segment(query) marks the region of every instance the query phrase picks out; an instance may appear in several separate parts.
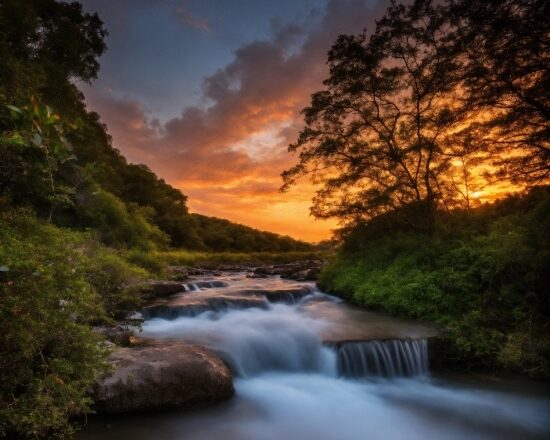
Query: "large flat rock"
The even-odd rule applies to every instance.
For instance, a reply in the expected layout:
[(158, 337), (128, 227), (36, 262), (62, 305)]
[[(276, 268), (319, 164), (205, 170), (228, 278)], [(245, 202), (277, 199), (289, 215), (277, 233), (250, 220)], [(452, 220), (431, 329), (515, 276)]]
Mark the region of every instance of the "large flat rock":
[(158, 341), (132, 347), (116, 347), (109, 359), (113, 365), (114, 372), (97, 383), (94, 396), (98, 413), (124, 413), (173, 408), (188, 408), (204, 406), (226, 399), (234, 393), (232, 373), (222, 360), (206, 348), (186, 343), (169, 341)]
[(373, 340), (428, 339), (439, 335), (439, 330), (433, 325), (416, 321), (394, 317), (383, 313), (370, 311), (349, 305), (343, 302), (323, 301), (312, 301), (305, 304), (300, 308), (304, 313), (327, 323), (321, 331), (321, 338), (325, 343), (337, 345), (348, 342), (369, 341)]

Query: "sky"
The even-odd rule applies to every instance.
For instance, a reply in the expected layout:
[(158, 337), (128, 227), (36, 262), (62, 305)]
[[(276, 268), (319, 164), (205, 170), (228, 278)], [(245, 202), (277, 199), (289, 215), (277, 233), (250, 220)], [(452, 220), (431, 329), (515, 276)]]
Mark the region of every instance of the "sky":
[(158, 175), (187, 195), (190, 211), (224, 218), (244, 224), (310, 241), (327, 239), (337, 222), (316, 220), (308, 214), (315, 188), (307, 181), (301, 182), (287, 193), (280, 193), (281, 172), (296, 163), (297, 157), (287, 151), (288, 144), (295, 141), (303, 123), (300, 110), (306, 106), (312, 93), (322, 88), (322, 81), (329, 75), (326, 64), (327, 52), (338, 35), (372, 29), (375, 20), (381, 16), (387, 5), (386, 0), (82, 0), (85, 11), (98, 13), (109, 32), (106, 42), (109, 50), (101, 57), (101, 71), (92, 85), (80, 84), (90, 110), (98, 112), (113, 139), (113, 143), (131, 163), (145, 163)]

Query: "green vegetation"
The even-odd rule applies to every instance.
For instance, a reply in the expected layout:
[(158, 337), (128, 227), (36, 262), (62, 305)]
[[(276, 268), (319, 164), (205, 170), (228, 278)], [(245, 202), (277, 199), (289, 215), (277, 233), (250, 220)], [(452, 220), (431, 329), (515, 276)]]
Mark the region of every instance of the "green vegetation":
[[(222, 220), (188, 213), (185, 195), (162, 180), (144, 165), (129, 164), (114, 146), (98, 115), (87, 111), (82, 94), (75, 85), (76, 80), (88, 82), (96, 77), (99, 67), (98, 58), (106, 49), (104, 39), (107, 33), (99, 17), (85, 13), (79, 3), (50, 0), (5, 0), (0, 6), (0, 179), (0, 437), (49, 438), (69, 436), (74, 430), (71, 418), (90, 411), (89, 389), (98, 375), (105, 371), (107, 351), (100, 337), (91, 330), (93, 324), (109, 325), (140, 305), (142, 299), (134, 286), (141, 281), (163, 274), (169, 262), (191, 264), (218, 261), (246, 261), (250, 258), (278, 258), (268, 253), (308, 251), (312, 245)], [(229, 252), (264, 252), (254, 256)]]
[(90, 401), (85, 392), (104, 367), (103, 362), (105, 351), (99, 343), (99, 338), (92, 333), (89, 325), (91, 316), (98, 320), (102, 315), (101, 299), (87, 279), (87, 267), (81, 254), (86, 245), (87, 236), (42, 223), (26, 212), (14, 211), (0, 217), (0, 259), (2, 263), (0, 289), (0, 394), (2, 398), (0, 409), (0, 436), (18, 433), (32, 438), (72, 432), (67, 423), (68, 416), (89, 410)]
[(549, 13), (549, 2), (542, 0), (475, 1), (471, 0), (392, 2), (371, 32), (339, 36), (328, 54), (329, 75), (304, 110), (304, 127), (288, 151), (298, 153), (298, 163), (283, 173), (284, 190), (306, 176), (318, 185), (310, 213), (319, 218), (336, 218), (344, 225), (340, 233), (344, 244), (337, 258), (322, 273), (321, 286), (366, 307), (437, 322), (445, 329), (447, 358), (459, 366), (505, 367), (540, 377), (550, 378), (549, 303), (549, 198), (547, 186), (533, 190), (527, 195), (476, 208), (475, 195), (499, 191), (495, 183), (506, 187), (512, 192), (547, 184), (550, 179), (550, 49), (548, 21), (535, 19)]
[(173, 250), (175, 251), (159, 252), (148, 255), (154, 256), (159, 261), (172, 265), (198, 266), (205, 267), (216, 267), (221, 264), (237, 264), (246, 263), (255, 264), (286, 263), (314, 259), (323, 259), (330, 255), (330, 251), (303, 251), (281, 252), (249, 252), (245, 253), (231, 252), (200, 252), (180, 250)]
[(397, 214), (387, 215), (365, 224), (358, 225), (345, 231), (345, 243), (337, 256), (320, 276), (323, 288), (368, 308), (434, 322), (440, 325), (443, 331), (443, 352), (438, 354), (439, 361), (446, 357), (447, 366), (463, 367), (504, 368), (546, 379), (550, 378), (550, 234), (550, 187), (538, 187), (525, 195), (513, 197), (469, 211), (457, 211), (440, 219), (437, 231), (432, 235), (418, 234), (414, 229), (404, 226)]

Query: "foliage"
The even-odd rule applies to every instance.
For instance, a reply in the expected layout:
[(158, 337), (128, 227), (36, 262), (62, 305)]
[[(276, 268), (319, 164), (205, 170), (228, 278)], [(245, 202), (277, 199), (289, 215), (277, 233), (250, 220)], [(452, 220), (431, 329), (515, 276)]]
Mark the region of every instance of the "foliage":
[(453, 159), (465, 153), (447, 141), (462, 122), (463, 115), (448, 97), (456, 86), (457, 80), (453, 61), (438, 42), (443, 36), (440, 17), (427, 1), (417, 8), (392, 5), (369, 39), (365, 33), (355, 36), (340, 36), (329, 52), (328, 61), (331, 76), (324, 82), (326, 88), (312, 96), (311, 105), (304, 110), (305, 127), (300, 134), (297, 142), (289, 147), (289, 151), (300, 151), (300, 163), (282, 175), (287, 186), (303, 175), (312, 174), (315, 181), (323, 184), (313, 201), (312, 213), (320, 218), (337, 217), (346, 220), (365, 215), (372, 216), (408, 204), (427, 205), (422, 217), (430, 225), (437, 199), (451, 200), (454, 191), (448, 181), (454, 172)]
[(87, 266), (81, 256), (87, 240), (87, 236), (38, 222), (28, 211), (9, 211), (0, 214), (0, 436), (17, 434), (32, 437), (56, 437), (73, 432), (67, 420), (73, 415), (89, 410), (90, 400), (86, 393), (98, 374), (104, 371), (105, 350), (87, 323), (90, 319), (102, 315), (101, 300), (87, 280)]
[(112, 246), (125, 246), (149, 250), (167, 245), (168, 237), (150, 220), (152, 216), (152, 209), (132, 204), (126, 204), (114, 195), (99, 188), (82, 195), (79, 201), (79, 216), (82, 222), (97, 231), (102, 241), (106, 244)]
[(547, 220), (550, 213), (550, 188), (544, 187), (533, 190), (522, 198), (516, 197), (501, 201), (494, 205), (463, 212), (457, 211), (430, 237), (397, 227), (386, 221), (379, 224), (358, 226), (346, 232), (346, 243), (338, 256), (321, 275), (322, 287), (363, 306), (399, 315), (437, 322), (444, 330), (448, 361), (462, 366), (504, 367), (539, 377), (550, 378), (550, 297), (548, 268), (550, 264), (550, 228)]
[(477, 2), (469, 0), (450, 0), (443, 2), (416, 0), (409, 5), (392, 3), (372, 34), (341, 35), (331, 49), (328, 58), (330, 73), (324, 89), (312, 95), (310, 106), (304, 109), (305, 127), (288, 151), (299, 152), (299, 163), (283, 173), (284, 189), (306, 175), (320, 186), (311, 209), (313, 215), (323, 218), (336, 217), (345, 223), (374, 216), (406, 206), (413, 206), (417, 216), (407, 219), (419, 229), (433, 230), (435, 210), (469, 206), (472, 192), (493, 183), (494, 179), (523, 183), (548, 179), (550, 170), (549, 122), (550, 108), (548, 61), (549, 21), (538, 18), (548, 13), (548, 2), (542, 0)]
[(171, 265), (178, 265), (208, 267), (218, 267), (219, 265), (234, 264), (239, 264), (243, 263), (252, 265), (257, 264), (286, 263), (314, 259), (324, 259), (331, 254), (326, 251), (296, 251), (274, 252), (203, 252), (180, 250), (174, 250), (165, 252), (158, 252), (150, 254), (159, 262)]
[[(189, 214), (186, 205), (187, 197), (158, 177), (147, 166), (131, 164), (112, 146), (112, 141), (98, 115), (87, 111), (82, 93), (75, 86), (75, 79), (91, 81), (99, 70), (98, 57), (104, 52), (106, 31), (98, 15), (85, 13), (80, 4), (47, 0), (32, 0), (24, 2), (9, 0), (0, 4), (0, 138), (0, 152), (5, 159), (0, 166), (0, 197), (6, 204), (30, 207), (38, 214), (59, 225), (82, 229), (94, 229), (105, 243), (116, 247), (150, 249), (167, 245), (199, 250), (248, 251), (303, 249), (308, 245), (288, 238), (267, 234), (219, 220)], [(29, 106), (31, 96), (35, 97)]]
[(51, 220), (56, 208), (71, 205), (74, 189), (62, 175), (69, 172), (75, 157), (72, 153), (72, 148), (65, 136), (65, 132), (70, 128), (47, 106), (42, 105), (33, 97), (30, 104), (20, 107), (8, 105), (11, 114), (12, 127), (0, 134), (0, 153), (4, 159), (0, 169), (0, 190), (11, 202), (16, 204), (26, 201), (31, 203), (47, 216)]
[[(132, 290), (130, 287), (149, 277), (148, 271), (131, 263), (127, 259), (110, 249), (93, 242), (88, 245), (83, 259), (86, 264), (84, 275), (86, 280), (101, 297), (107, 317), (123, 318), (126, 312), (136, 310), (141, 304), (141, 299), (136, 291)], [(100, 314), (94, 319), (99, 320)]]
[(478, 113), (486, 115), (484, 120), (473, 122), (463, 130), (475, 147), (491, 151), (496, 172), (494, 178), (507, 178), (517, 182), (546, 180), (550, 173), (550, 130), (549, 126), (550, 108), (550, 28), (548, 21), (540, 18), (550, 16), (550, 4), (544, 0), (496, 0), (479, 2), (474, 0), (454, 0), (449, 2), (447, 16), (449, 27), (452, 31), (449, 44), (456, 57), (460, 60), (463, 78), (462, 98)]
[(312, 246), (308, 243), (294, 239), (290, 237), (262, 231), (249, 227), (231, 222), (227, 220), (195, 214), (191, 214), (192, 219), (195, 223), (195, 228), (202, 243), (199, 249), (207, 250), (217, 252), (223, 251), (236, 252), (279, 252), (302, 251), (312, 250)]

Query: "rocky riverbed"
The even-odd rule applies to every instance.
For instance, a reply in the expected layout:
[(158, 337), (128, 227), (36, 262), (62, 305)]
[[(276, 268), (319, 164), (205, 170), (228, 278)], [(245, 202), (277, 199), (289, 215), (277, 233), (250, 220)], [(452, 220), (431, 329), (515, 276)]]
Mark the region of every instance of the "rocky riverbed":
[[(134, 440), (168, 440), (189, 438), (242, 440), (279, 439), (297, 440), (302, 438), (358, 440), (367, 437), (373, 439), (543, 439), (550, 433), (550, 399), (544, 390), (537, 395), (488, 389), (478, 382), (466, 386), (447, 380), (434, 379), (429, 370), (429, 341), (440, 333), (431, 325), (396, 318), (352, 307), (338, 299), (318, 291), (314, 282), (283, 278), (281, 274), (258, 274), (255, 269), (232, 268), (186, 275), (186, 280), (161, 282), (164, 293), (151, 293), (149, 303), (133, 319), (144, 318), (142, 331), (130, 339), (129, 347), (115, 347), (111, 359), (115, 371), (97, 384), (95, 397), (97, 409), (104, 414), (137, 413), (141, 416), (93, 418), (89, 428), (79, 435), (82, 440), (130, 438)], [(196, 409), (218, 403), (209, 409)]]

